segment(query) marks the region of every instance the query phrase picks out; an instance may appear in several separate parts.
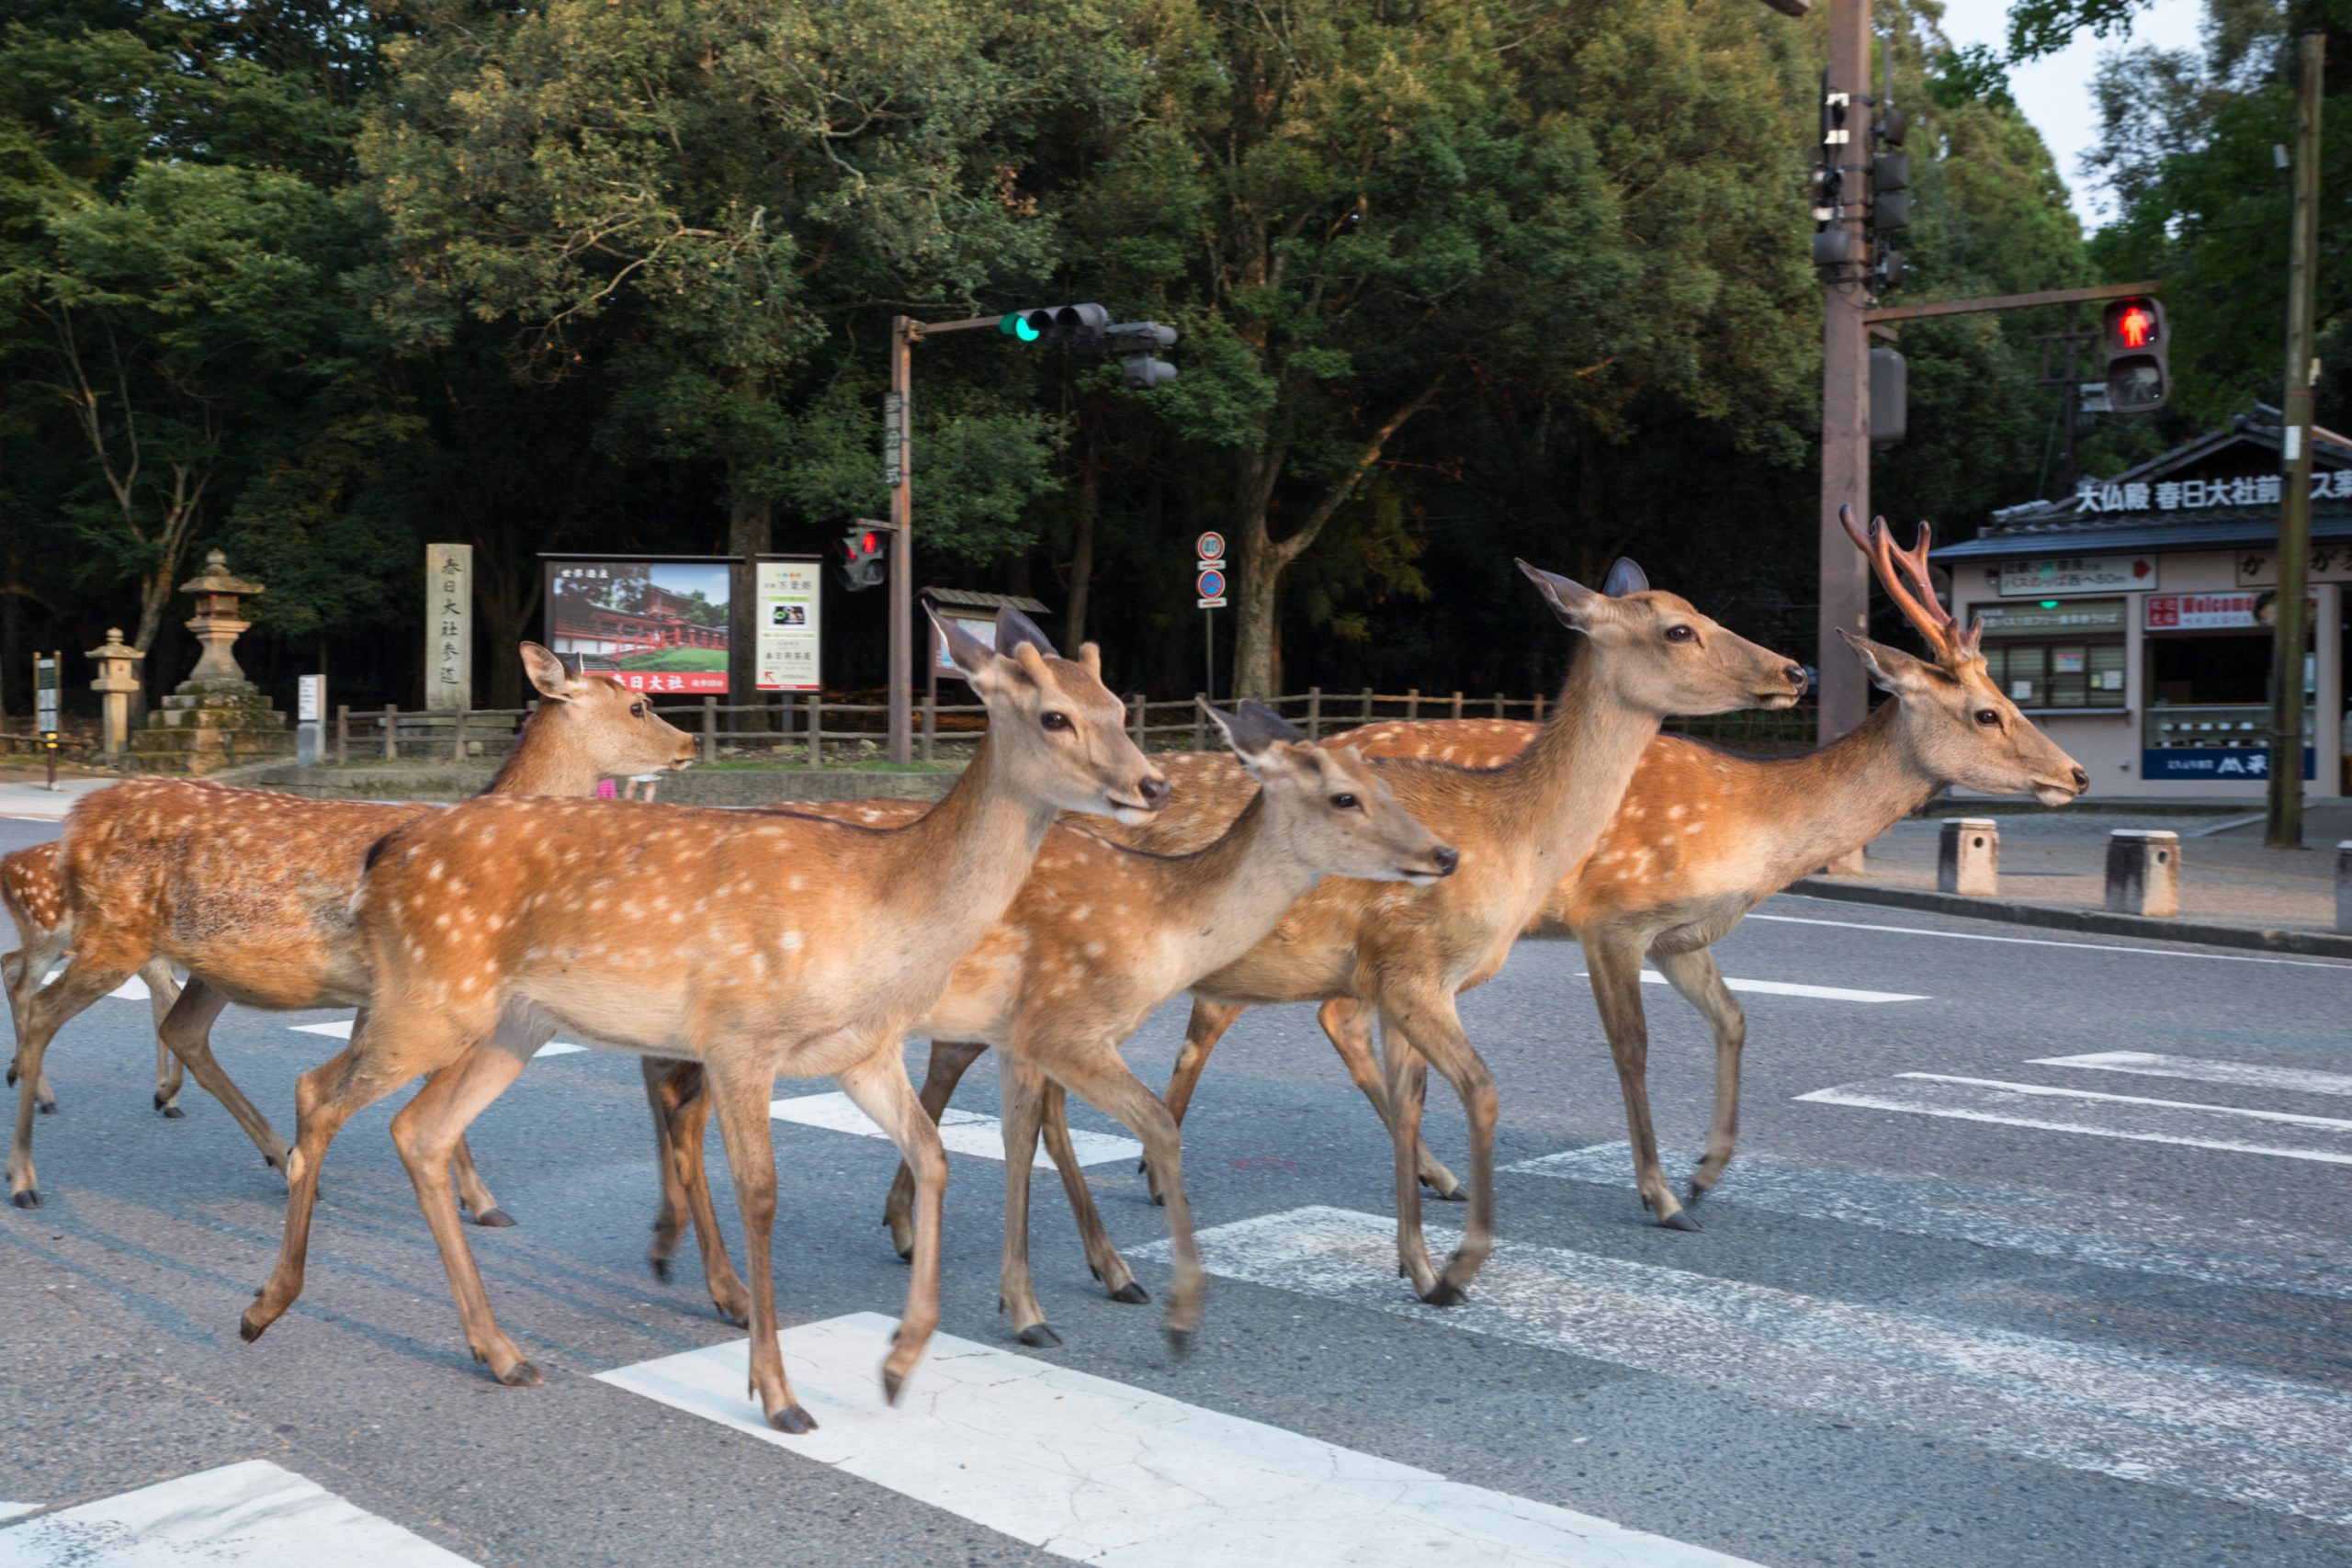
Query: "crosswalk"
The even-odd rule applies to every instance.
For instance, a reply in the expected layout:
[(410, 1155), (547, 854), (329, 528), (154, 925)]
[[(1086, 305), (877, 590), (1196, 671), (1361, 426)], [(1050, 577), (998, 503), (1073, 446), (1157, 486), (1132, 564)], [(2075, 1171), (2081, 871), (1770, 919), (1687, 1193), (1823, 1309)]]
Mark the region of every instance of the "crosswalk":
[[(475, 1568), (471, 1562), (357, 1506), (304, 1477), (266, 1461), (254, 1460), (212, 1469), (0, 1527), (0, 1568), (313, 1568), (331, 1562), (342, 1568)], [(0, 1520), (10, 1506), (26, 1514), (35, 1506), (0, 1504)]]
[[(288, 1026), (295, 1032), (344, 1040), (350, 1039), (354, 1025), (352, 1018)], [(543, 1046), (535, 1055), (534, 1059), (583, 1053), (588, 1047), (568, 1042), (553, 1041)]]
[[(888, 1135), (844, 1094), (834, 1092), (776, 1099), (771, 1104), (771, 1116), (777, 1121), (883, 1140)], [(948, 1107), (938, 1122), (941, 1139), (948, 1152), (1003, 1162), (1001, 1124), (997, 1117)], [(1069, 1134), (1082, 1167), (1138, 1160), (1144, 1153), (1141, 1144), (1130, 1138), (1072, 1127)], [(1033, 1160), (1033, 1169), (1051, 1169), (1051, 1160), (1041, 1146)]]

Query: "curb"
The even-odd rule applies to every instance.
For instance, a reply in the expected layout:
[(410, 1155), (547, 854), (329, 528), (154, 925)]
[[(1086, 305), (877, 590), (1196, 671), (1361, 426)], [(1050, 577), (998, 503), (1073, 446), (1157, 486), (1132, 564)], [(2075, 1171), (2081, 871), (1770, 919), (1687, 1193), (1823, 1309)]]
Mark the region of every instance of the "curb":
[(2295, 953), (2302, 955), (2352, 960), (2352, 936), (2303, 931), (2267, 930), (2121, 914), (2102, 910), (2053, 908), (1925, 890), (1835, 882), (1809, 876), (1789, 886), (1784, 892), (1838, 901), (1878, 905), (2011, 923), (2092, 933)]

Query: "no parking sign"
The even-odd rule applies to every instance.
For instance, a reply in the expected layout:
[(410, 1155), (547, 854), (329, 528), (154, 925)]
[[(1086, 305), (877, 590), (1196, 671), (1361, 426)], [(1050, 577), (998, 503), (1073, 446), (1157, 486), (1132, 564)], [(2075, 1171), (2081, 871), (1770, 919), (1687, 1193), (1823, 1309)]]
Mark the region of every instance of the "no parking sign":
[(1196, 539), (1198, 607), (1205, 609), (1226, 607), (1225, 556), (1226, 542), (1222, 535), (1214, 531), (1204, 531)]

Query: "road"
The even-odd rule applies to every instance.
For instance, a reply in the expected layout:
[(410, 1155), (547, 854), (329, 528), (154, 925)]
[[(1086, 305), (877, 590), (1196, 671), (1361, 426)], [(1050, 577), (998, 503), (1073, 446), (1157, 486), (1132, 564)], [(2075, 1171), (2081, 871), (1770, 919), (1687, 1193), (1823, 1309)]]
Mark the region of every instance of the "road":
[[(947, 1202), (944, 1335), (896, 1411), (881, 1406), (876, 1368), (908, 1280), (877, 1220), (894, 1152), (804, 1083), (779, 1084), (778, 1287), (795, 1384), (823, 1430), (794, 1439), (758, 1431), (741, 1382), (741, 1338), (706, 1303), (690, 1260), (663, 1286), (643, 1266), (653, 1172), (635, 1063), (594, 1051), (543, 1059), (474, 1126), (472, 1147), (515, 1229), (469, 1232), (503, 1323), (549, 1377), (542, 1389), (498, 1388), (472, 1366), (380, 1107), (352, 1122), (327, 1163), (305, 1297), (259, 1344), (240, 1343), (236, 1316), (276, 1252), (283, 1190), (220, 1110), (190, 1084), (181, 1122), (153, 1114), (146, 1006), (108, 998), (63, 1032), (49, 1060), (62, 1111), (37, 1125), (42, 1209), (0, 1213), (0, 1511), (44, 1509), (0, 1530), (0, 1565), (153, 1561), (170, 1541), (209, 1543), (181, 1562), (880, 1564), (1340, 1562), (1678, 1565), (2343, 1564), (2352, 1549), (2352, 966), (1781, 898), (1718, 947), (1751, 1015), (1742, 1155), (1690, 1235), (1647, 1226), (1626, 1174), (1620, 1101), (1573, 943), (1528, 943), (1464, 1011), (1502, 1088), (1498, 1251), (1462, 1308), (1422, 1307), (1390, 1271), (1386, 1143), (1302, 1008), (1250, 1015), (1218, 1051), (1187, 1127), (1187, 1167), (1212, 1279), (1204, 1329), (1185, 1359), (1165, 1348), (1157, 1308), (1114, 1304), (1091, 1280), (1051, 1177), (1039, 1177), (1034, 1257), (1060, 1349), (1020, 1348), (993, 1309), (1002, 1190), (990, 1074), (967, 1080)], [(222, 1062), (289, 1134), (293, 1077), (328, 1053), (334, 1015), (229, 1011), (214, 1034)], [(1702, 1136), (1713, 1064), (1697, 1019), (1663, 987), (1650, 990), (1660, 1135), (1686, 1152)], [(1163, 1225), (1108, 1121), (1078, 1110), (1107, 1222), (1149, 1289), (1164, 1283)], [(1147, 1080), (1165, 1078), (1183, 1015), (1159, 1012), (1130, 1049)], [(1429, 1135), (1458, 1167), (1464, 1124), (1436, 1090)], [(0, 821), (0, 847), (46, 837), (51, 826)]]

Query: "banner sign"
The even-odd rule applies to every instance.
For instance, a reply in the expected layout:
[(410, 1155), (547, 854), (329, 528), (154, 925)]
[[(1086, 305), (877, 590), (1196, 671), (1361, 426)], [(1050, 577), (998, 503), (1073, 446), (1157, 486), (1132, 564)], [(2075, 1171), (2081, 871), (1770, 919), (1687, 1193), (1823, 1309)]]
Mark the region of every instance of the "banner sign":
[(545, 558), (548, 645), (556, 654), (577, 656), (585, 671), (610, 673), (633, 690), (667, 694), (726, 696), (729, 693), (729, 606), (732, 558)]
[(789, 559), (763, 558), (756, 562), (756, 684), (759, 691), (821, 691), (820, 632), (820, 558), (811, 557)]
[[(2222, 479), (2120, 482), (2082, 480), (2075, 495), (2079, 513), (2123, 513), (2198, 509), (2222, 506), (2274, 506), (2281, 502), (2281, 476), (2276, 473)], [(2313, 469), (2309, 495), (2314, 500), (2352, 498), (2352, 468), (2328, 470)]]
[(2127, 629), (2126, 601), (2120, 598), (2068, 601), (2050, 608), (2030, 604), (1989, 604), (1973, 607), (1973, 614), (1983, 621), (1987, 637), (2052, 633), (2124, 633)]
[(2031, 597), (2079, 592), (2112, 592), (2121, 590), (2152, 588), (2155, 583), (2156, 563), (2152, 556), (2075, 556), (2006, 561), (1997, 568), (1996, 590), (2003, 597)]
[[(2144, 779), (2261, 780), (2268, 778), (2269, 754), (2267, 750), (2249, 748), (2167, 748), (2144, 750), (2142, 774)], [(2302, 779), (2314, 778), (2314, 750), (2307, 746), (2302, 752)]]
[(425, 707), (443, 710), (471, 707), (471, 640), (470, 588), (473, 547), (460, 544), (428, 544), (426, 547), (426, 648)]
[(60, 657), (36, 655), (34, 660), (35, 672), (36, 722), (38, 730), (43, 733), (56, 732), (60, 727), (60, 685), (62, 673)]
[[(2318, 542), (2311, 545), (2307, 566), (2308, 582), (2352, 581), (2352, 545), (2341, 542)], [(2237, 558), (2237, 582), (2244, 587), (2276, 587), (2278, 575), (2278, 554), (2275, 548), (2256, 548), (2242, 552)]]
[(2266, 629), (2275, 624), (2276, 590), (2187, 594), (2150, 594), (2145, 600), (2145, 630)]

